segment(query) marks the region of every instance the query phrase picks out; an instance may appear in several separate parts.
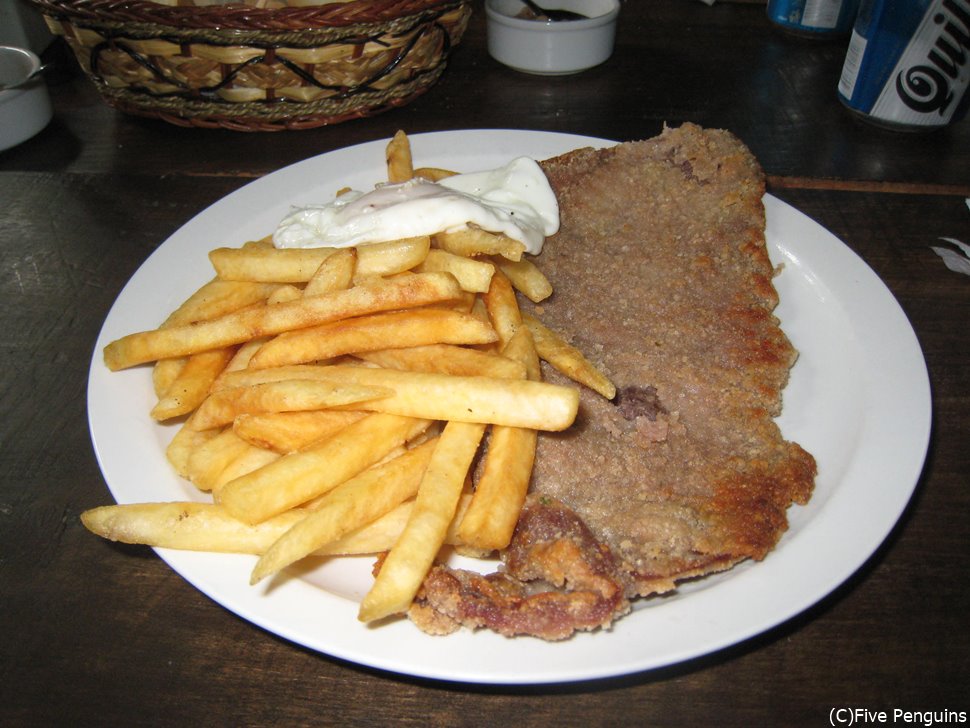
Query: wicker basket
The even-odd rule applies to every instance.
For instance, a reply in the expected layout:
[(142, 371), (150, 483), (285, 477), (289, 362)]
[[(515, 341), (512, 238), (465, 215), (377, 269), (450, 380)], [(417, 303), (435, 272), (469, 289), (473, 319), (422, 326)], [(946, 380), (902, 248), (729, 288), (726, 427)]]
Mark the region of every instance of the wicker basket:
[(51, 31), (66, 38), (84, 70), (106, 101), (123, 112), (158, 118), (178, 125), (251, 131), (311, 128), (366, 116), (406, 104), (432, 86), (442, 74), (449, 54), (465, 31), (472, 8), (467, 0), (354, 0), (306, 5), (306, 0), (284, 0), (278, 7), (253, 4), (202, 4), (213, 0), (172, 0), (172, 5), (146, 0), (33, 0), (44, 14)]

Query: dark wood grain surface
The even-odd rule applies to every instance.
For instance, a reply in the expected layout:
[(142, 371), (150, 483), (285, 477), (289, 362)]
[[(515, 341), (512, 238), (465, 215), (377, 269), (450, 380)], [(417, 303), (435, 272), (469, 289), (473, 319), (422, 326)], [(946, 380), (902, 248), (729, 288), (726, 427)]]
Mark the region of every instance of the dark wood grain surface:
[[(615, 56), (599, 68), (568, 78), (534, 78), (505, 69), (487, 57), (481, 4), (441, 83), (411, 105), (378, 117), (315, 130), (263, 134), (194, 130), (121, 115), (104, 105), (57, 44), (50, 49), (55, 120), (37, 137), (0, 155), (0, 330), (2, 419), (0, 434), (0, 725), (826, 725), (835, 708), (893, 711), (970, 711), (970, 588), (970, 447), (970, 278), (948, 271), (930, 248), (944, 236), (970, 240), (970, 121), (927, 135), (896, 134), (858, 123), (834, 96), (845, 44), (799, 42), (770, 29), (761, 4), (658, 0), (624, 4)], [(196, 213), (257, 176), (321, 152), (406, 131), (507, 127), (564, 131), (622, 140), (647, 137), (686, 120), (732, 130), (754, 150), (769, 176), (771, 191), (824, 225), (864, 259), (889, 287), (914, 325), (930, 374), (934, 409), (931, 448), (913, 501), (888, 539), (856, 575), (802, 615), (735, 647), (661, 670), (590, 683), (506, 688), (440, 683), (384, 674), (307, 651), (249, 624), (199, 593), (147, 549), (115, 545), (91, 536), (78, 521), (79, 512), (111, 501), (90, 443), (86, 419), (86, 377), (100, 323), (128, 277), (162, 241)]]

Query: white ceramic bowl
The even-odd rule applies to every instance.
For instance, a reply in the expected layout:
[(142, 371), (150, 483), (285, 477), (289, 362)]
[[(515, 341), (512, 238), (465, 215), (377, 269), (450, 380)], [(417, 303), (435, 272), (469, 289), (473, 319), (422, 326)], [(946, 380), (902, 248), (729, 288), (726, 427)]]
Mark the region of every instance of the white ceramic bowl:
[(561, 75), (574, 73), (591, 68), (607, 60), (613, 51), (617, 19), (620, 8), (619, 0), (539, 0), (539, 6), (574, 11), (587, 15), (589, 19), (557, 22), (525, 19), (514, 17), (526, 8), (519, 0), (486, 0), (487, 39), (489, 54), (501, 63), (522, 72), (546, 75)]
[[(42, 75), (38, 74), (35, 78), (20, 86), (0, 92), (0, 151), (10, 148), (32, 137), (44, 128), (52, 118), (52, 108), (47, 88)], [(8, 46), (0, 46), (0, 85), (18, 84), (40, 70), (41, 64), (39, 57), (29, 50)]]

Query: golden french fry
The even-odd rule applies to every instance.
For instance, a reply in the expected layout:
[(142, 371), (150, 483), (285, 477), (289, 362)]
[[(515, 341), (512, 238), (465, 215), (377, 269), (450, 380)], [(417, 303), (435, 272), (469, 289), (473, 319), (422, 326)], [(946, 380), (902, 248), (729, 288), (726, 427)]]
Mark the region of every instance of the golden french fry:
[(170, 383), (166, 393), (151, 410), (150, 415), (153, 419), (160, 421), (170, 419), (188, 414), (193, 411), (205, 400), (214, 381), (223, 372), (235, 353), (234, 346), (197, 353), (189, 356), (175, 379)]
[(283, 333), (266, 343), (251, 359), (250, 368), (256, 369), (327, 360), (348, 354), (386, 348), (400, 348), (439, 343), (472, 345), (496, 342), (497, 335), (490, 325), (473, 316), (455, 311), (439, 309), (413, 309), (409, 310), (357, 317)]
[(442, 272), (405, 275), (375, 286), (357, 286), (350, 289), (274, 305), (249, 308), (212, 320), (192, 325), (157, 329), (128, 335), (108, 344), (104, 351), (104, 362), (112, 371), (159, 359), (189, 354), (236, 344), (255, 338), (341, 319), (389, 310), (415, 307), (460, 297), (460, 290), (453, 276)]
[[(305, 283), (311, 280), (321, 265), (340, 249), (326, 247), (293, 249), (278, 249), (271, 246), (254, 246), (240, 248), (220, 247), (209, 252), (209, 259), (223, 283), (236, 282), (288, 283), (292, 284)], [(431, 241), (427, 235), (358, 246), (355, 274), (358, 278), (392, 275), (410, 270), (421, 262), (427, 254)]]
[(539, 268), (530, 260), (523, 258), (518, 261), (512, 261), (499, 257), (493, 257), (493, 262), (506, 276), (510, 281), (515, 289), (519, 291), (533, 302), (537, 303), (549, 297), (553, 291), (552, 285)]
[(423, 262), (415, 268), (416, 272), (429, 272), (433, 271), (448, 272), (455, 276), (464, 291), (475, 293), (483, 293), (487, 291), (496, 266), (489, 262), (459, 255), (440, 249), (432, 249), (428, 253)]
[(392, 241), (362, 245), (357, 247), (357, 262), (354, 274), (354, 282), (358, 284), (375, 276), (392, 276), (412, 270), (424, 260), (430, 250), (431, 244), (430, 236), (418, 236)]
[(523, 321), (532, 334), (539, 356), (567, 377), (592, 389), (608, 399), (613, 399), (616, 394), (616, 387), (608, 378), (577, 349), (564, 340), (561, 336), (547, 327), (534, 317), (527, 314), (523, 316)]
[[(278, 286), (271, 284), (260, 284), (245, 282), (231, 282), (215, 279), (202, 286), (169, 315), (161, 327), (167, 327), (190, 324), (197, 321), (212, 319), (266, 300)], [(163, 398), (187, 361), (183, 356), (157, 361), (152, 372), (154, 390), (159, 399)]]
[(221, 489), (228, 482), (266, 466), (278, 459), (281, 455), (275, 451), (259, 447), (246, 442), (246, 447), (242, 448), (238, 455), (226, 464), (225, 468), (214, 479), (211, 483), (211, 492), (215, 502), (219, 502), (221, 498)]
[[(474, 306), (475, 302), (478, 298), (478, 294), (463, 290), (461, 295), (457, 298), (453, 300), (432, 305), (431, 308), (444, 309), (469, 314), (473, 313)], [(482, 321), (488, 322), (487, 316), (483, 317), (475, 315)]]
[(419, 177), (434, 182), (439, 181), (448, 177), (453, 176), (458, 173), (445, 169), (433, 167), (421, 167), (414, 170), (414, 176)]
[(460, 376), (341, 365), (327, 366), (296, 365), (262, 370), (247, 370), (228, 374), (222, 381), (227, 386), (239, 386), (291, 378), (317, 379), (384, 387), (393, 390), (393, 395), (360, 403), (351, 408), (432, 420), (472, 422), (507, 425), (554, 431), (563, 430), (572, 425), (578, 410), (579, 394), (577, 389), (538, 381), (500, 379), (477, 376)]
[(168, 316), (161, 327), (181, 326), (200, 321), (210, 320), (264, 301), (273, 293), (277, 286), (271, 283), (257, 283), (246, 281), (231, 281), (214, 279), (201, 287)]
[(470, 504), (458, 530), (458, 538), (462, 544), (485, 551), (498, 550), (508, 546), (528, 490), (536, 452), (537, 432), (530, 429), (495, 426), (491, 430), (483, 469)]
[(238, 436), (253, 445), (285, 454), (299, 450), (332, 435), (367, 415), (363, 412), (326, 410), (303, 412), (281, 412), (257, 414), (246, 414), (238, 416), (233, 423), (233, 429)]
[(273, 238), (272, 233), (259, 239), (246, 241), (241, 247), (249, 249), (264, 248), (269, 248), (273, 247)]
[[(530, 484), (536, 451), (537, 433), (531, 429), (495, 426), (491, 430), (480, 476), (470, 503), (458, 529), (458, 537), (462, 545), (483, 552), (503, 549), (509, 544)], [(503, 354), (517, 361), (528, 373), (529, 379), (538, 381), (541, 377), (539, 359), (529, 330), (523, 327), (516, 332), (503, 350)]]
[(500, 271), (496, 271), (492, 278), (488, 292), (482, 298), (493, 326), (498, 334), (500, 342), (505, 345), (522, 325), (522, 318), (514, 288), (508, 278)]
[(192, 453), (199, 447), (219, 434), (220, 430), (199, 431), (192, 428), (190, 424), (191, 416), (182, 425), (173, 437), (166, 449), (166, 458), (180, 477), (189, 479), (189, 461)]
[(407, 610), (445, 540), (456, 510), (469, 469), (484, 432), (484, 425), (448, 422), (437, 442), (421, 481), (412, 512), (403, 532), (386, 557), (372, 587), (361, 602), (358, 617), (361, 621), (368, 622)]
[(508, 357), (476, 349), (445, 344), (397, 349), (386, 349), (370, 352), (361, 352), (354, 354), (359, 358), (386, 368), (464, 376), (481, 376), (508, 379), (524, 379), (526, 375), (525, 367), (520, 363)]
[(158, 361), (153, 365), (152, 376), (153, 389), (157, 398), (160, 399), (166, 395), (172, 383), (177, 377), (179, 373), (187, 361), (187, 357), (176, 357)]
[(471, 309), (470, 313), (478, 317), (482, 320), (491, 323), (491, 319), (488, 312), (483, 296), (476, 296)]
[(251, 576), (252, 585), (354, 530), (377, 519), (416, 494), (436, 441), (431, 440), (387, 462), (371, 467), (332, 490), (317, 503), (311, 513), (291, 529), (269, 548), (256, 564)]
[(344, 385), (326, 381), (302, 380), (295, 379), (219, 390), (206, 397), (197, 410), (191, 424), (195, 429), (204, 430), (230, 424), (239, 416), (245, 414), (271, 413), (316, 410), (351, 404), (392, 394), (388, 388), (363, 385)]
[(81, 522), (92, 532), (112, 541), (186, 550), (243, 553), (261, 553), (305, 515), (305, 511), (289, 511), (261, 524), (246, 524), (232, 517), (222, 506), (210, 503), (186, 502), (166, 502), (102, 506), (81, 513)]
[[(160, 502), (101, 506), (81, 513), (82, 523), (94, 534), (113, 541), (174, 549), (228, 553), (262, 554), (274, 543), (309, 513), (308, 509), (292, 509), (258, 524), (248, 524), (232, 517), (220, 504), (194, 502)], [(407, 501), (379, 518), (318, 549), (314, 555), (353, 555), (378, 553), (389, 550), (400, 536), (413, 508), (413, 501)], [(446, 543), (456, 543), (454, 531), (450, 528)], [(465, 496), (457, 509), (461, 514)]]
[[(355, 530), (339, 539), (321, 547), (315, 553), (319, 555), (339, 555), (374, 554), (388, 551), (399, 539), (414, 507), (414, 500), (409, 500), (372, 522)], [(456, 515), (449, 527), (445, 544), (458, 545), (456, 525), (467, 507), (470, 497), (466, 494), (462, 494), (456, 511)]]
[(223, 473), (237, 458), (241, 456), (252, 446), (236, 436), (231, 428), (222, 431), (200, 444), (190, 452), (186, 466), (187, 471), (186, 477), (201, 490), (210, 491), (218, 484)]
[(404, 182), (412, 178), (414, 173), (410, 143), (408, 137), (403, 131), (399, 130), (395, 134), (386, 147), (387, 178), (390, 183), (397, 183)]
[(308, 281), (324, 261), (336, 252), (334, 248), (279, 249), (269, 246), (252, 246), (239, 248), (222, 247), (211, 250), (208, 257), (220, 279), (227, 282), (261, 281), (265, 282), (294, 284)]
[[(247, 368), (252, 357), (255, 353), (270, 337), (258, 337), (243, 343), (237, 347), (234, 355), (216, 381), (217, 382), (225, 373)], [(214, 382), (213, 387), (217, 386)]]
[(267, 304), (271, 305), (278, 303), (282, 303), (295, 300), (303, 296), (303, 290), (291, 284), (282, 284), (271, 294), (267, 300)]
[(348, 288), (352, 286), (357, 263), (357, 253), (355, 248), (345, 248), (337, 251), (322, 262), (304, 288), (303, 296), (320, 295)]
[(429, 421), (391, 415), (377, 414), (357, 421), (313, 447), (283, 456), (269, 465), (225, 484), (220, 491), (220, 501), (235, 518), (251, 523), (257, 523), (290, 508), (298, 506), (334, 488), (379, 461), (395, 448), (416, 436), (430, 425)]
[(471, 257), (478, 255), (499, 255), (510, 260), (519, 261), (526, 249), (524, 244), (501, 233), (492, 233), (476, 227), (469, 227), (460, 230), (438, 233), (433, 236), (433, 244), (440, 249), (459, 255)]
[(413, 500), (403, 503), (377, 519), (354, 530), (340, 538), (324, 545), (315, 551), (315, 555), (346, 555), (375, 554), (389, 550), (397, 540), (402, 532), (413, 507)]
[(523, 326), (511, 338), (504, 346), (501, 353), (504, 358), (509, 358), (524, 368), (525, 378), (535, 381), (540, 381), (542, 377), (539, 358), (532, 335), (528, 328)]

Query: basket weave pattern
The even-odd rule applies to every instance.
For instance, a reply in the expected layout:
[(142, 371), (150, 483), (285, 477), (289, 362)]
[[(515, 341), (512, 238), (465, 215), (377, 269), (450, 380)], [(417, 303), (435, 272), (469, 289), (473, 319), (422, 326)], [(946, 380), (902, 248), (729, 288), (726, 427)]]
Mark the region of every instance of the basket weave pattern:
[(409, 102), (438, 81), (450, 53), (464, 33), (472, 9), (466, 0), (363, 0), (307, 7), (257, 8), (242, 5), (170, 6), (143, 0), (36, 0), (54, 34), (62, 35), (105, 100), (124, 112), (160, 118), (178, 125), (253, 130), (309, 128), (374, 114)]

